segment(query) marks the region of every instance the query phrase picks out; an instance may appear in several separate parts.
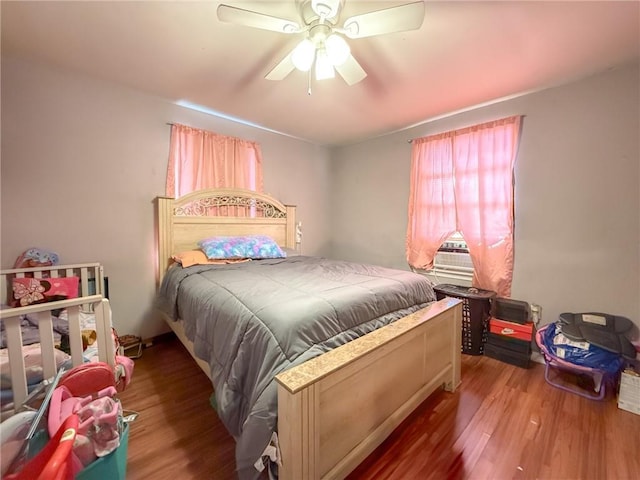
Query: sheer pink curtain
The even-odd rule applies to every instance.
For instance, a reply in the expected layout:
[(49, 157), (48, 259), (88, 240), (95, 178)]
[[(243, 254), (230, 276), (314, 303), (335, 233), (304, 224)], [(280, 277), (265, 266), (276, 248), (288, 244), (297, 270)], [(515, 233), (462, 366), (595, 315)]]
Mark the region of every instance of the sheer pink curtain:
[(413, 268), (430, 269), (436, 252), (446, 238), (456, 231), (456, 222), (452, 156), (453, 146), (453, 133), (446, 133), (414, 140), (412, 150), (412, 158), (408, 215), (408, 229), (406, 243), (407, 261)]
[(263, 186), (261, 149), (257, 143), (193, 128), (175, 123), (171, 129), (170, 151), (167, 174), (166, 196), (177, 198), (193, 191), (209, 188), (236, 187), (262, 192)]
[[(412, 156), (411, 189), (409, 204), (409, 226), (407, 236), (407, 256), (409, 264), (416, 268), (431, 268), (434, 255), (444, 239), (454, 231), (460, 231), (468, 244), (474, 267), (473, 286), (494, 291), (500, 296), (510, 296), (513, 267), (513, 220), (514, 216), (513, 171), (520, 129), (521, 117), (515, 116), (444, 134), (428, 137), (414, 141)], [(448, 177), (442, 180), (439, 175)]]
[(518, 116), (487, 123), (456, 132), (454, 150), (455, 192), (458, 229), (467, 242), (474, 266), (473, 286), (494, 291), (501, 297), (510, 297), (513, 271), (513, 243), (514, 209), (513, 171), (519, 135), (521, 117)]

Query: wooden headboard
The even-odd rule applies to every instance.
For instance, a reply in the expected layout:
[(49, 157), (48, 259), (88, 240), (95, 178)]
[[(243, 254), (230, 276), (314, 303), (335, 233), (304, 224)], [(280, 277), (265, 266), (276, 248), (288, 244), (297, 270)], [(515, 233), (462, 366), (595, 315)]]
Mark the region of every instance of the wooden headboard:
[(210, 236), (226, 235), (262, 234), (271, 236), (281, 247), (296, 248), (296, 207), (283, 204), (270, 196), (249, 190), (224, 188), (200, 190), (176, 199), (164, 197), (156, 197), (156, 219), (158, 255), (157, 281), (159, 285), (166, 270), (170, 264), (172, 255), (180, 252), (199, 248), (196, 242)]

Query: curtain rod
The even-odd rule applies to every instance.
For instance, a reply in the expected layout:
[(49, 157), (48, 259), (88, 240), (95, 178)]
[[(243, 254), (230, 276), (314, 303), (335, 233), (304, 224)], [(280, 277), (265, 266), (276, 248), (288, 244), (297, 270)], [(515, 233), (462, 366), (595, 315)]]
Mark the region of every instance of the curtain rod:
[[(513, 115), (508, 117), (504, 117), (498, 120), (502, 120), (503, 118), (507, 118), (514, 117), (518, 116), (525, 119), (526, 115), (524, 114), (520, 115)], [(414, 141), (425, 137), (417, 137), (415, 138), (411, 138), (407, 140), (407, 143), (411, 143)], [(468, 127), (462, 127), (457, 129), (451, 130), (453, 131), (460, 130), (472, 127), (470, 126), (466, 126)], [(489, 121), (481, 123), (477, 125), (482, 125), (482, 123), (489, 123), (496, 120), (491, 120)], [(430, 135), (425, 135), (428, 136)]]

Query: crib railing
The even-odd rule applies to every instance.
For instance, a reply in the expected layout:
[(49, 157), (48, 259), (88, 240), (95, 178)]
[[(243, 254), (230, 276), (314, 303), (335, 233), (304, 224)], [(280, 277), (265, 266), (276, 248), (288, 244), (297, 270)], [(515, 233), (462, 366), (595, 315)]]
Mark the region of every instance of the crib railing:
[[(8, 269), (0, 271), (0, 304), (3, 308), (8, 305), (11, 305), (13, 298), (12, 286), (14, 278), (26, 278), (30, 277), (39, 279), (46, 278), (79, 277), (78, 297), (86, 297), (92, 295), (100, 295), (105, 296), (105, 287), (103, 267), (100, 263), (82, 263), (76, 264), (47, 266), (31, 268), (12, 269)], [(90, 303), (83, 307), (84, 311), (90, 309)]]
[[(111, 309), (108, 300), (103, 296), (104, 290), (103, 267), (98, 263), (69, 265), (22, 269), (4, 270), (0, 272), (0, 291), (2, 307), (0, 311), (0, 319), (4, 322), (8, 354), (10, 375), (13, 393), (13, 406), (14, 410), (22, 405), (28, 394), (27, 380), (22, 346), (23, 342), (20, 322), (23, 315), (29, 315), (30, 320), (37, 322), (40, 342), (43, 379), (53, 377), (57, 372), (53, 327), (53, 311), (66, 309), (69, 323), (69, 342), (72, 365), (76, 366), (84, 363), (80, 311), (91, 311), (95, 316), (97, 349), (99, 360), (115, 365), (115, 348), (112, 335)], [(8, 306), (13, 299), (12, 292), (12, 279), (29, 277), (36, 278), (55, 278), (79, 276), (79, 298), (68, 299), (13, 308)]]

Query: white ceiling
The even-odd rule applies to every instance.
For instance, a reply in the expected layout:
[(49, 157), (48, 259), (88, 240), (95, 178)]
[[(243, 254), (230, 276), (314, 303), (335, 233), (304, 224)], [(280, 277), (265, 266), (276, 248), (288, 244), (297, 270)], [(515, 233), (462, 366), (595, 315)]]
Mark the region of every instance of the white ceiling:
[[(453, 111), (518, 94), (565, 83), (640, 58), (640, 1), (541, 2), (426, 1), (424, 24), (419, 30), (351, 40), (351, 51), (369, 75), (361, 82), (349, 87), (340, 77), (312, 83), (312, 95), (307, 95), (307, 74), (295, 71), (282, 81), (265, 81), (264, 76), (303, 38), (217, 21), (216, 7), (223, 3), (299, 21), (295, 0), (267, 1), (227, 1), (223, 2), (92, 2), (1, 2), (2, 53), (35, 59), (122, 84), (174, 101), (182, 100), (292, 136), (323, 145), (342, 145), (401, 129)], [(346, 0), (341, 18), (408, 2)]]

